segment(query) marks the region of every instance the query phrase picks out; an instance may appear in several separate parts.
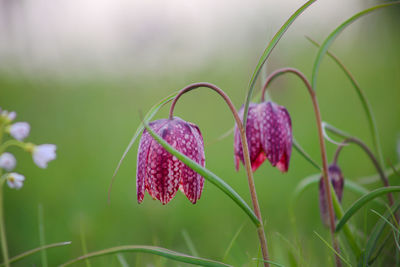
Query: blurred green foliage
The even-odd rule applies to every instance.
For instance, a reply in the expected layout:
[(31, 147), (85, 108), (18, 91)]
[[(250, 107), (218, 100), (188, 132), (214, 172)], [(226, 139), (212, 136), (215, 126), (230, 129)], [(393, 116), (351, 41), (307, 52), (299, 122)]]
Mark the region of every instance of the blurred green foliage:
[[(249, 44), (249, 51), (238, 51), (228, 57), (216, 58), (206, 64), (183, 73), (169, 67), (158, 73), (132, 73), (131, 77), (88, 76), (84, 78), (58, 78), (47, 75), (28, 76), (17, 71), (0, 73), (0, 107), (17, 111), (19, 121), (28, 121), (32, 127), (30, 139), (40, 143), (57, 143), (57, 160), (50, 163), (47, 170), (37, 169), (30, 156), (17, 149), (11, 150), (17, 157), (18, 163), (16, 171), (24, 174), (27, 178), (24, 187), (19, 191), (5, 189), (5, 210), (7, 235), (11, 257), (39, 245), (38, 205), (42, 203), (44, 212), (46, 243), (73, 241), (70, 246), (48, 250), (49, 265), (54, 266), (82, 254), (80, 230), (83, 226), (89, 251), (127, 244), (155, 245), (185, 253), (191, 253), (182, 232), (186, 230), (201, 257), (221, 260), (231, 240), (244, 222), (244, 227), (227, 258), (227, 262), (237, 266), (255, 266), (254, 258), (258, 257), (258, 241), (254, 226), (240, 209), (216, 188), (206, 182), (201, 200), (194, 206), (180, 192), (168, 205), (163, 206), (146, 195), (143, 204), (138, 205), (136, 199), (136, 144), (121, 167), (112, 191), (111, 203), (107, 205), (107, 192), (111, 177), (121, 155), (140, 122), (139, 111), (145, 112), (160, 99), (192, 82), (205, 81), (216, 84), (228, 93), (238, 108), (244, 100), (249, 77), (265, 44)], [(316, 231), (329, 241), (329, 233), (322, 225), (319, 217), (317, 188), (307, 191), (295, 205), (292, 219), (289, 205), (294, 188), (301, 179), (316, 172), (310, 164), (293, 151), (289, 173), (282, 174), (266, 162), (254, 174), (272, 260), (290, 266), (296, 266), (295, 262), (308, 266), (326, 266), (327, 261), (332, 264), (332, 253), (313, 232)], [(345, 32), (331, 49), (349, 68), (365, 91), (376, 117), (385, 158), (397, 163), (396, 143), (400, 130), (400, 62), (398, 22), (381, 15), (374, 15), (362, 20), (356, 27)], [(200, 89), (184, 96), (177, 105), (175, 114), (183, 119), (194, 122), (201, 128), (205, 142), (206, 166), (220, 176), (251, 204), (243, 167), (237, 174), (234, 169), (232, 135), (221, 141), (214, 141), (233, 126), (234, 121), (225, 104), (213, 91)], [(323, 119), (371, 144), (370, 132), (360, 103), (348, 80), (338, 67), (326, 56), (321, 67), (317, 94)], [(270, 91), (274, 101), (286, 106), (291, 115), (295, 137), (316, 161), (320, 162), (315, 120), (309, 97), (302, 83), (295, 76), (281, 76), (272, 86)], [(297, 67), (309, 76), (317, 49), (305, 39), (284, 38), (268, 61), (268, 70), (286, 66)], [(358, 147), (350, 146), (343, 153), (339, 163), (348, 180), (376, 173), (367, 157)], [(183, 264), (144, 254), (124, 254), (125, 258), (133, 266), (186, 266)], [(371, 207), (382, 212), (382, 207), (371, 204), (353, 220), (361, 231), (369, 231), (378, 218), (370, 212)], [(91, 260), (92, 266), (120, 266), (116, 256), (109, 256)], [(41, 265), (40, 253), (18, 263), (14, 266)], [(358, 197), (349, 192), (344, 192), (344, 209)], [(328, 144), (328, 158), (332, 158), (336, 146)], [(166, 117), (169, 108), (165, 106), (156, 118)], [(390, 258), (394, 248), (383, 252), (383, 258)], [(398, 184), (398, 178), (391, 178), (392, 184)], [(377, 183), (369, 186), (374, 188), (381, 185)]]

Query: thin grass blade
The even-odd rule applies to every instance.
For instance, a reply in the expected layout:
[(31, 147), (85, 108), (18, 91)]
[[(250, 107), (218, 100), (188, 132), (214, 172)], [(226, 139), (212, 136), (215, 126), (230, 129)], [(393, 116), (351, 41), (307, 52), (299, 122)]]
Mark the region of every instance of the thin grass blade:
[(274, 266), (281, 267), (285, 267), (285, 265), (280, 264), (276, 262), (268, 260), (265, 260), (261, 258), (253, 258), (253, 260), (256, 260), (258, 262), (265, 262), (270, 264)]
[[(44, 250), (51, 248), (59, 247), (71, 244), (70, 240), (69, 242), (65, 242), (55, 243), (39, 247), (25, 252), (9, 259), (9, 263), (13, 263), (23, 259), (31, 255), (41, 251)], [(4, 266), (4, 263), (1, 263), (0, 266)]]
[(243, 223), (237, 231), (230, 242), (226, 250), (225, 251), (224, 255), (222, 259), (222, 261), (225, 261), (227, 257), (228, 256), (230, 251), (237, 239), (243, 229), (245, 225), (245, 223)]
[(248, 89), (248, 93), (246, 97), (244, 110), (243, 125), (246, 125), (247, 117), (247, 113), (249, 106), (250, 100), (252, 97), (253, 92), (256, 81), (261, 71), (264, 64), (270, 55), (272, 51), (287, 30), (300, 14), (304, 12), (308, 7), (317, 0), (309, 0), (292, 14), (286, 22), (282, 26), (274, 36), (269, 43), (263, 53), (260, 59), (250, 80)]
[(330, 34), (321, 45), (314, 63), (312, 74), (312, 79), (311, 83), (314, 90), (316, 90), (316, 85), (317, 77), (320, 65), (324, 56), (333, 42), (344, 29), (361, 17), (379, 9), (397, 4), (400, 4), (400, 0), (395, 2), (392, 2), (378, 5), (364, 10), (356, 14), (344, 22), (340, 25), (333, 31)]
[(326, 240), (315, 231), (314, 230), (314, 234), (317, 235), (318, 238), (331, 250), (345, 263), (349, 266), (351, 267), (352, 266), (350, 262), (349, 262), (333, 248)]
[[(38, 216), (39, 234), (39, 240), (40, 246), (44, 247), (46, 242), (45, 240), (45, 236), (44, 217), (44, 213), (42, 204), (39, 204), (38, 207)], [(42, 251), (41, 249), (41, 257), (42, 265), (43, 267), (47, 267), (48, 265), (47, 256), (47, 252), (44, 248)]]
[(71, 260), (59, 266), (61, 267), (68, 266), (77, 262), (84, 260), (88, 258), (100, 257), (102, 256), (124, 252), (139, 252), (152, 254), (160, 256), (180, 262), (188, 263), (196, 265), (214, 267), (224, 267), (231, 266), (226, 264), (219, 262), (207, 259), (196, 257), (173, 251), (164, 248), (152, 246), (145, 246), (129, 245), (124, 246), (120, 246), (106, 249), (95, 252), (90, 253)]
[(336, 227), (336, 232), (340, 231), (341, 229), (352, 216), (361, 208), (375, 198), (385, 194), (387, 194), (391, 192), (400, 192), (400, 186), (391, 186), (389, 187), (380, 188), (375, 190), (374, 190), (367, 194), (363, 196), (355, 202), (353, 204), (345, 213), (343, 217), (341, 218)]
[(193, 256), (198, 257), (199, 255), (193, 242), (188, 232), (184, 229), (183, 231), (182, 229), (182, 235), (186, 244), (188, 247), (190, 252)]
[(302, 147), (293, 136), (293, 145), (297, 152), (307, 161), (314, 167), (318, 170), (321, 171), (322, 171), (322, 169), (309, 155)]

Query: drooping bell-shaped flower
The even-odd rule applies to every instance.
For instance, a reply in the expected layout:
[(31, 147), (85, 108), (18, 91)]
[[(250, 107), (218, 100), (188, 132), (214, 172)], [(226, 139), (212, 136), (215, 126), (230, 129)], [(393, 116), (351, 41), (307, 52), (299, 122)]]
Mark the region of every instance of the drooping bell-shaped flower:
[[(344, 179), (341, 170), (336, 164), (333, 164), (329, 166), (328, 171), (329, 180), (331, 183), (334, 189), (336, 195), (339, 201), (340, 202), (341, 202), (343, 194), (344, 183)], [(323, 177), (320, 178), (319, 187), (319, 203), (321, 219), (324, 225), (328, 227), (329, 227), (330, 224), (329, 219), (329, 214), (327, 198), (325, 191), (325, 184), (323, 178)]]
[[(175, 195), (179, 188), (194, 205), (201, 195), (205, 179), (167, 151), (155, 140), (151, 136), (145, 129), (140, 141), (137, 157), (137, 197), (140, 204), (143, 200), (146, 189), (153, 199), (157, 199), (163, 204), (167, 204)], [(174, 148), (204, 167), (205, 163), (204, 145), (202, 136), (198, 127), (175, 116), (173, 119), (162, 119), (148, 123), (150, 127)]]
[[(252, 170), (254, 171), (263, 163), (265, 159), (268, 159), (272, 165), (277, 167), (282, 172), (287, 172), (291, 155), (292, 143), (292, 131), (291, 120), (286, 108), (269, 101), (257, 104), (251, 102), (249, 106), (246, 127), (246, 134), (249, 150)], [(238, 127), (235, 125), (234, 143), (235, 165), (237, 171), (239, 168), (239, 159), (244, 165), (244, 159), (241, 140)], [(244, 108), (243, 105), (239, 111), (239, 116), (243, 119)]]

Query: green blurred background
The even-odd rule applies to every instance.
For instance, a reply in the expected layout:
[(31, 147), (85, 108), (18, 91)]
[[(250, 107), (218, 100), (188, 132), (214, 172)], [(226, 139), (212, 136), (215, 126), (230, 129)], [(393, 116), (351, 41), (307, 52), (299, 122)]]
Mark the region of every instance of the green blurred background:
[[(76, 74), (55, 74), (51, 70), (41, 71), (39, 67), (28, 72), (8, 57), (0, 72), (0, 107), (18, 112), (18, 121), (28, 121), (32, 128), (29, 140), (35, 143), (53, 143), (57, 145), (57, 159), (45, 170), (37, 168), (29, 155), (17, 149), (11, 149), (18, 161), (16, 171), (27, 176), (23, 189), (16, 191), (5, 187), (5, 215), (10, 255), (16, 255), (39, 245), (38, 220), (38, 205), (43, 205), (46, 243), (72, 241), (72, 245), (48, 250), (48, 259), (51, 267), (83, 254), (80, 238), (85, 237), (89, 251), (127, 244), (155, 245), (185, 253), (191, 253), (182, 233), (187, 232), (201, 257), (221, 260), (232, 238), (240, 227), (245, 225), (226, 260), (236, 266), (256, 266), (254, 258), (259, 257), (256, 229), (243, 212), (227, 197), (211, 184), (206, 181), (201, 200), (194, 206), (180, 193), (166, 206), (152, 200), (147, 193), (143, 204), (137, 204), (135, 187), (137, 142), (127, 156), (118, 174), (112, 190), (111, 203), (107, 204), (107, 192), (113, 172), (125, 148), (140, 122), (139, 112), (145, 112), (160, 99), (192, 82), (205, 81), (215, 84), (227, 92), (237, 107), (243, 103), (249, 78), (266, 44), (285, 16), (275, 25), (258, 30), (268, 33), (245, 42), (246, 49), (236, 49), (225, 43), (212, 49), (212, 56), (189, 68), (181, 67), (179, 62), (165, 55), (156, 68), (140, 67), (120, 73), (96, 72), (84, 67)], [(342, 34), (332, 48), (354, 75), (367, 95), (375, 114), (385, 159), (394, 162), (400, 161), (396, 149), (400, 131), (400, 43), (398, 10), (386, 10), (362, 19)], [(266, 161), (254, 174), (272, 260), (292, 267), (292, 258), (302, 258), (301, 264), (308, 266), (324, 266), (332, 264), (331, 252), (314, 233), (315, 230), (329, 241), (329, 232), (322, 226), (319, 215), (317, 187), (308, 190), (296, 201), (293, 211), (295, 222), (291, 221), (290, 205), (295, 187), (305, 177), (316, 173), (315, 169), (293, 150), (289, 172), (283, 175)], [(183, 96), (174, 113), (185, 120), (196, 123), (202, 131), (205, 142), (206, 166), (225, 180), (250, 204), (250, 198), (244, 168), (235, 173), (233, 157), (233, 135), (217, 142), (217, 138), (234, 126), (233, 118), (224, 102), (212, 90), (200, 89)], [(349, 81), (331, 59), (324, 58), (319, 77), (317, 92), (323, 119), (372, 145), (367, 121), (360, 102)], [(320, 162), (316, 125), (310, 99), (303, 85), (295, 76), (287, 75), (276, 80), (270, 90), (271, 97), (290, 111), (295, 138), (316, 161)], [(311, 32), (299, 18), (300, 27), (295, 23), (275, 49), (267, 65), (268, 73), (279, 67), (289, 66), (299, 68), (309, 77), (317, 49), (305, 39), (304, 35), (313, 34), (319, 42), (349, 15), (336, 18), (325, 30)], [(346, 147), (339, 161), (346, 178), (353, 180), (376, 173), (369, 160), (357, 146)], [(125, 253), (125, 257), (132, 266), (183, 266), (187, 265), (149, 255)], [(384, 208), (374, 205), (370, 205), (355, 218), (354, 223), (368, 232), (378, 218), (368, 210), (372, 208), (382, 212)], [(92, 266), (120, 266), (115, 255), (91, 260)], [(14, 265), (16, 266), (41, 266), (40, 255), (36, 254)], [(359, 196), (347, 190), (344, 194), (344, 208)], [(155, 118), (163, 118), (167, 116), (169, 106), (165, 106)], [(334, 155), (335, 145), (327, 144), (329, 160)], [(366, 186), (372, 189), (381, 186), (379, 182)], [(395, 178), (391, 178), (393, 184), (399, 183)], [(312, 8), (303, 15), (312, 14)], [(395, 251), (388, 249), (384, 254)]]

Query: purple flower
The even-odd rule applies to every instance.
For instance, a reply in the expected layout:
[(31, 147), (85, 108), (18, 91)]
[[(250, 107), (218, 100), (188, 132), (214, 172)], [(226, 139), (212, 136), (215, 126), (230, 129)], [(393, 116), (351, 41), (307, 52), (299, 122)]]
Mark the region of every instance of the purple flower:
[[(246, 128), (246, 134), (250, 155), (251, 167), (254, 172), (264, 161), (267, 158), (273, 166), (275, 166), (282, 172), (287, 172), (288, 170), (292, 146), (292, 133), (291, 120), (289, 114), (285, 108), (269, 101), (270, 102), (263, 102), (258, 104), (254, 103), (250, 103), (248, 113)], [(239, 159), (244, 164), (242, 145), (237, 125), (235, 125), (234, 148), (236, 170), (239, 170)], [(244, 108), (243, 105), (239, 112), (239, 116), (243, 119)]]
[(17, 122), (11, 125), (10, 126), (9, 131), (10, 135), (16, 139), (17, 140), (22, 141), (27, 137), (28, 137), (30, 131), (30, 127), (29, 123), (25, 122)]
[[(202, 192), (204, 182), (204, 178), (184, 164), (174, 156), (168, 152), (155, 140), (151, 136), (145, 129), (140, 141), (137, 158), (137, 197), (140, 204), (143, 200), (146, 189), (153, 199), (158, 199), (163, 204), (167, 204), (175, 195), (179, 188), (194, 205), (200, 197)], [(172, 119), (163, 119), (151, 122), (149, 126), (166, 141), (176, 149), (199, 164), (205, 166), (204, 144), (202, 136), (198, 127), (190, 122), (186, 122), (176, 116)]]
[[(341, 202), (343, 194), (344, 183), (344, 179), (341, 170), (337, 165), (333, 164), (329, 166), (328, 170), (328, 174), (330, 182), (331, 182), (339, 202)], [(323, 178), (323, 177), (320, 178), (319, 187), (319, 203), (321, 219), (325, 226), (329, 227), (330, 223), (329, 222), (329, 213), (328, 208), (327, 197), (325, 191), (325, 184)]]

